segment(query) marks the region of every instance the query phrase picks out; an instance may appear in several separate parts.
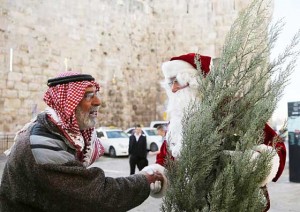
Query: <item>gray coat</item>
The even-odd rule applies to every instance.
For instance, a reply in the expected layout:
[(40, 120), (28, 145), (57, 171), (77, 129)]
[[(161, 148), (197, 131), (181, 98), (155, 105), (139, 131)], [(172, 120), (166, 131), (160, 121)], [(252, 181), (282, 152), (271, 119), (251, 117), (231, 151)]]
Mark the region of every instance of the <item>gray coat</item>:
[[(38, 157), (34, 156), (31, 146), (30, 137), (34, 127), (37, 123), (48, 132), (52, 132), (53, 126), (43, 123), (43, 121), (37, 121), (19, 135), (8, 159), (3, 173), (0, 191), (0, 211), (49, 211), (53, 212), (58, 211), (79, 212), (102, 211), (127, 211), (141, 204), (149, 196), (150, 188), (145, 176), (141, 174), (133, 175), (126, 177), (115, 178), (105, 177), (105, 172), (101, 169), (96, 167), (87, 169), (76, 159), (75, 154), (71, 157), (64, 157), (65, 163), (53, 162), (40, 162)], [(72, 155), (72, 150), (64, 144), (63, 139), (55, 138), (56, 142), (61, 141), (61, 146), (63, 155)], [(44, 115), (40, 120), (46, 120)]]

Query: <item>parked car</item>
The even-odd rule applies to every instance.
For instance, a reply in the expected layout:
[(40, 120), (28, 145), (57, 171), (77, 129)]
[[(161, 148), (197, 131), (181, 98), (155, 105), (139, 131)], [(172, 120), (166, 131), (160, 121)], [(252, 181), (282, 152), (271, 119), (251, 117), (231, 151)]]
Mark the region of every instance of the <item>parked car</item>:
[(128, 136), (123, 130), (110, 128), (101, 127), (96, 129), (98, 139), (99, 137), (104, 148), (104, 153), (109, 155), (110, 157), (123, 156), (128, 156), (129, 138)]
[[(156, 151), (161, 147), (162, 143), (162, 137), (157, 134), (157, 132), (156, 128), (144, 127), (142, 127), (142, 135), (143, 133), (146, 137), (147, 141), (147, 149), (151, 151)], [(129, 135), (127, 136), (134, 134), (134, 129), (136, 128), (130, 128), (124, 131)]]
[(167, 121), (152, 121), (150, 124), (150, 128), (156, 128), (158, 127), (156, 126), (163, 125), (167, 126), (169, 122)]

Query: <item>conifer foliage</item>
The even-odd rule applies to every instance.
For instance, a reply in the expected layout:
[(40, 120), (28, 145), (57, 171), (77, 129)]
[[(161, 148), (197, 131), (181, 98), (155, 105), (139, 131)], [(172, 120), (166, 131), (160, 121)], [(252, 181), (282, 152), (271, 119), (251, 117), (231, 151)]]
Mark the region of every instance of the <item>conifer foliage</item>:
[(262, 153), (259, 158), (254, 158), (252, 148), (256, 145), (263, 143), (263, 129), (265, 124), (270, 118), (294, 68), (299, 51), (295, 49), (299, 41), (299, 32), (295, 35), (283, 53), (273, 60), (270, 59), (270, 53), (284, 25), (281, 20), (272, 26), (267, 2), (263, 0), (254, 0), (237, 18), (226, 37), (221, 57), (205, 78), (199, 70), (199, 79), (198, 100), (193, 100), (182, 121), (183, 127), (183, 143), (180, 157), (175, 161), (168, 160), (168, 168), (169, 187), (162, 206), (162, 211), (219, 211), (263, 211), (266, 201), (260, 186), (270, 169), (270, 161), (275, 152), (269, 153)]

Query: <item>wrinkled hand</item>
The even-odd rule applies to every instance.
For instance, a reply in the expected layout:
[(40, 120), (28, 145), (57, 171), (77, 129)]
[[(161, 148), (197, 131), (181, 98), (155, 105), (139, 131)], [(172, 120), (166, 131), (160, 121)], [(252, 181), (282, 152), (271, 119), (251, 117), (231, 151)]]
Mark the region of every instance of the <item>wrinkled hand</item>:
[(153, 165), (146, 166), (146, 167), (142, 169), (141, 173), (145, 174), (145, 176), (146, 176), (150, 186), (150, 195), (155, 198), (160, 198), (164, 196), (167, 188), (167, 179), (165, 175), (164, 174), (164, 167), (163, 167), (158, 164), (151, 164)]
[(150, 166), (145, 166), (147, 167), (143, 168), (142, 172), (146, 172), (146, 176), (148, 181), (149, 182), (151, 191), (153, 191), (155, 193), (159, 192), (161, 188), (162, 183), (164, 180), (162, 173), (159, 172), (152, 167)]

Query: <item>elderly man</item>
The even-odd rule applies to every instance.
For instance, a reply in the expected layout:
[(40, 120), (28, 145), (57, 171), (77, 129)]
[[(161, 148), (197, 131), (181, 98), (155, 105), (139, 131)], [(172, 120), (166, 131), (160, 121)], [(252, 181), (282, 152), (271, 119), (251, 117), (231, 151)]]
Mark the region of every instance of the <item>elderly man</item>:
[[(188, 54), (174, 57), (162, 64), (162, 69), (165, 79), (164, 87), (169, 98), (168, 107), (168, 112), (170, 119), (167, 135), (168, 146), (162, 146), (161, 152), (166, 154), (160, 154), (157, 162), (165, 159), (168, 155), (168, 151), (170, 151), (175, 160), (179, 158), (182, 144), (182, 123), (181, 121), (184, 115), (184, 112), (187, 108), (191, 100), (197, 99), (197, 89), (199, 85), (197, 79), (197, 66), (195, 62), (196, 58), (201, 65), (202, 73), (205, 77), (209, 73), (211, 64), (211, 57), (200, 55), (197, 58), (193, 52)], [(277, 153), (272, 160), (272, 167), (269, 174), (262, 184), (262, 186), (271, 181), (277, 181), (284, 169), (286, 156), (286, 149), (283, 142), (274, 143), (273, 140), (277, 135), (275, 131), (267, 124), (265, 124), (264, 131), (265, 134), (264, 139), (264, 144), (255, 147), (254, 150), (257, 151), (256, 156), (263, 151), (272, 151), (274, 145), (277, 150)], [(266, 191), (267, 198), (268, 200), (268, 195)]]
[(103, 154), (103, 148), (96, 135), (94, 127), (96, 123), (97, 112), (100, 105), (99, 86), (91, 75), (69, 72), (60, 74), (57, 78), (47, 80), (49, 87), (44, 96), (44, 100), (48, 106), (45, 111), (39, 114), (36, 119), (26, 125), (17, 135), (6, 164), (3, 174), (0, 191), (0, 211), (120, 211), (126, 211), (139, 205), (152, 193), (158, 192), (163, 178), (161, 174), (152, 169), (127, 177), (114, 178), (106, 177), (103, 170), (99, 168), (88, 168), (93, 162)]

